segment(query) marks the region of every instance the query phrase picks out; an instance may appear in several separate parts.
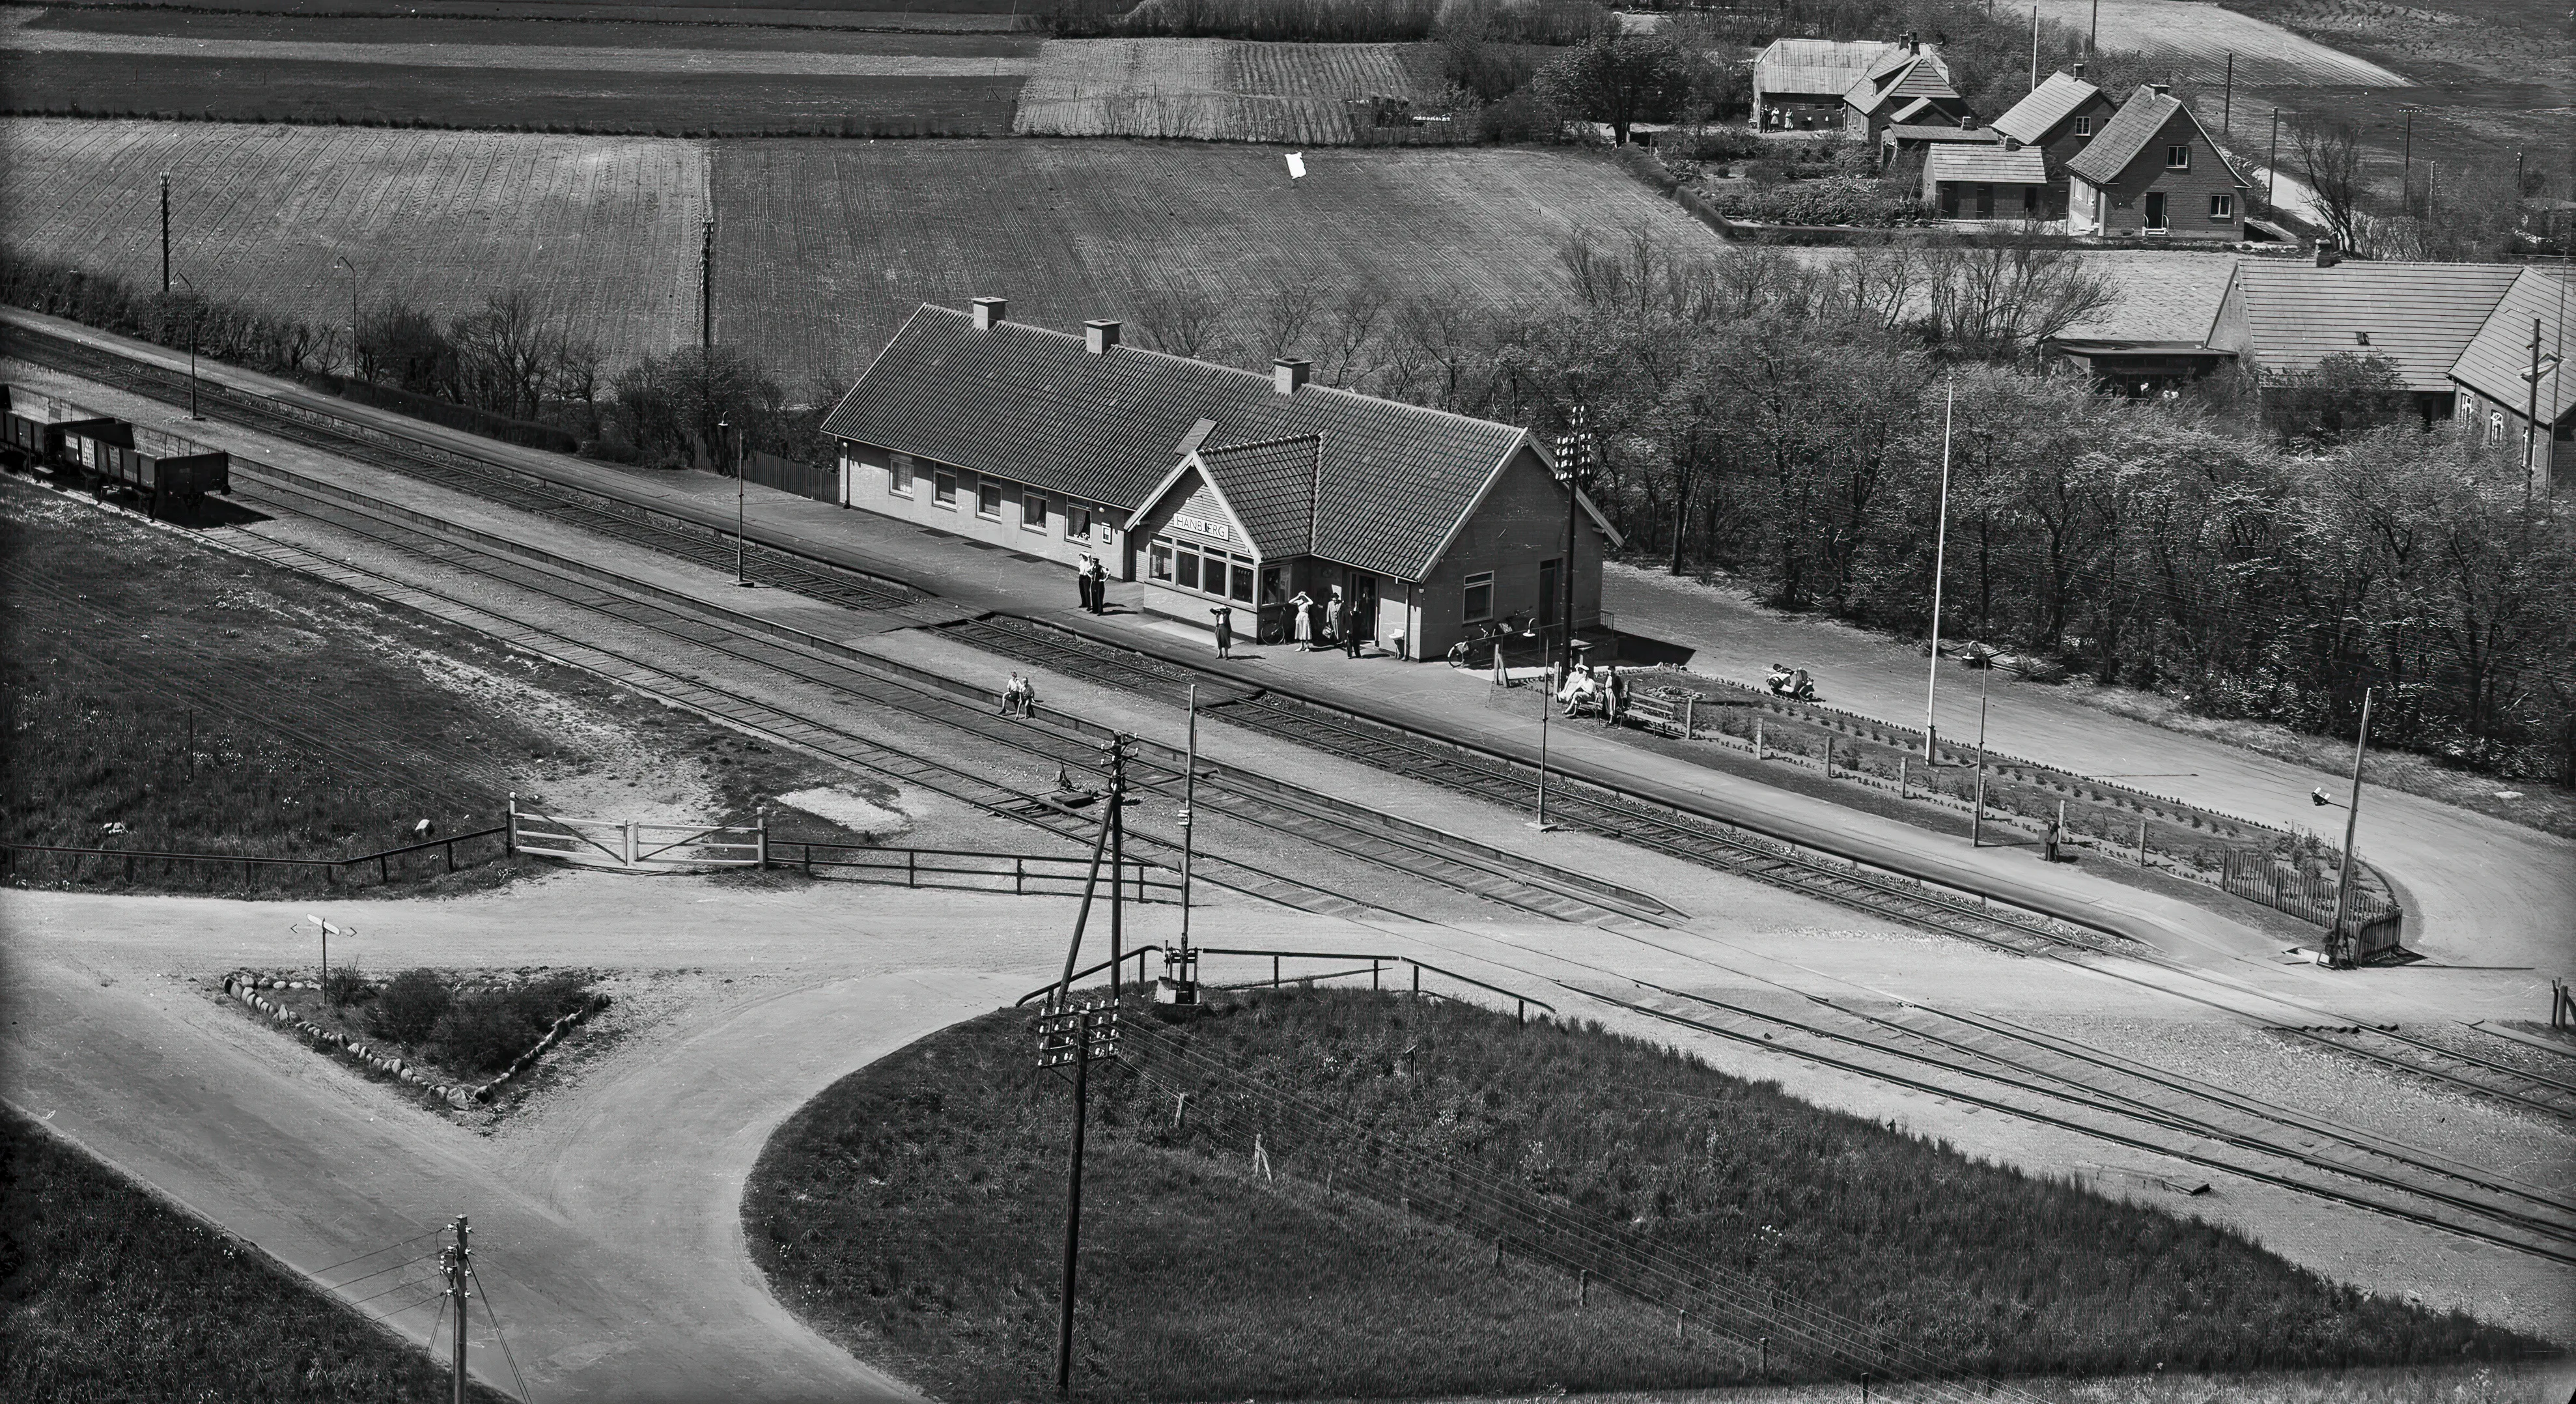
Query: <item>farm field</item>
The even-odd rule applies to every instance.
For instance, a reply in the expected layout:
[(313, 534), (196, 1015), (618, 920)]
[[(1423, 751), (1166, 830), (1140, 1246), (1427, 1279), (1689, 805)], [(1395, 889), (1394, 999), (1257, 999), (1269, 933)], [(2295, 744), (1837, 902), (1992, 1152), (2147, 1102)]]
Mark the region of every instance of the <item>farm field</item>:
[(242, 300), (313, 322), (346, 323), (353, 287), (333, 259), (344, 254), (361, 269), (363, 301), (400, 297), (443, 315), (469, 310), (490, 290), (525, 285), (599, 344), (612, 365), (672, 348), (694, 317), (700, 225), (710, 214), (705, 149), (693, 143), (640, 139), (221, 124), (21, 119), (0, 120), (0, 161), (9, 169), (12, 197), (0, 211), (0, 249), (69, 262), (146, 286), (158, 280), (157, 180), (173, 174), (173, 265), (209, 297)]
[[(976, 32), (1024, 28), (1020, 17), (1034, 8), (1029, 0), (890, 0), (856, 0), (761, 0), (758, 4), (734, 5), (703, 0), (443, 0), (438, 13), (451, 18), (531, 18), (569, 21), (638, 20), (685, 24), (776, 25), (801, 27)], [(120, 8), (329, 16), (356, 15), (416, 16), (420, 6), (407, 0), (125, 0)]]
[[(2241, 86), (2325, 85), (2404, 86), (2411, 80), (2380, 65), (2343, 52), (2247, 14), (2198, 0), (2099, 0), (2099, 46), (2106, 50), (2124, 50), (2171, 62), (2176, 81), (2219, 84), (2229, 55), (2234, 54), (2236, 81)], [(2095, 0), (2033, 0), (2040, 17), (2083, 35), (2093, 21)]]
[(922, 301), (961, 306), (974, 295), (1008, 296), (1013, 318), (1069, 330), (1090, 317), (1126, 318), (1139, 345), (1148, 298), (1164, 290), (1200, 293), (1240, 311), (1233, 329), (1247, 328), (1258, 297), (1285, 282), (1311, 282), (1330, 292), (1375, 280), (1394, 293), (1477, 307), (1524, 305), (1559, 295), (1558, 245), (1574, 228), (1645, 225), (1677, 244), (1715, 240), (1707, 228), (1603, 158), (1569, 150), (1461, 148), (1308, 151), (1309, 178), (1292, 186), (1279, 148), (1030, 139), (996, 143), (737, 141), (714, 146), (714, 189), (720, 232), (718, 338), (752, 347), (792, 384), (816, 374), (846, 381)]
[(1366, 110), (1351, 101), (1380, 95), (1420, 102), (1438, 94), (1438, 51), (1431, 45), (1258, 43), (1208, 39), (1114, 39), (1047, 41), (1021, 99), (1013, 129), (1023, 135), (1126, 136), (1345, 145), (1366, 137)]

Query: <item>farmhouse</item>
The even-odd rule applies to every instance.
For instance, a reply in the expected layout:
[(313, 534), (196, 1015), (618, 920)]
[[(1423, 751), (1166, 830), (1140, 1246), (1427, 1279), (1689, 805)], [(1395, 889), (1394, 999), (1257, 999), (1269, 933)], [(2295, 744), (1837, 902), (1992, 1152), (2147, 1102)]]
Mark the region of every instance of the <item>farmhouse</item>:
[(2083, 78), (2084, 64), (2078, 63), (2071, 72), (2057, 71), (1992, 123), (1993, 131), (2003, 138), (2039, 152), (2045, 164), (2048, 186), (2042, 218), (2059, 219), (2067, 214), (2068, 186), (2067, 163), (2090, 145), (2092, 139), (2107, 125), (2118, 108), (2106, 94)]
[(1953, 86), (1946, 66), (1936, 53), (1922, 47), (1917, 37), (1909, 33), (1844, 93), (1842, 126), (1848, 132), (1874, 141), (1889, 125), (1973, 127), (1976, 119)]
[(1977, 146), (1942, 145), (1931, 148), (1924, 167), (1923, 198), (1943, 219), (2036, 221), (2045, 217), (2046, 173), (2042, 152), (2009, 139), (1999, 145)]
[(2555, 487), (2554, 464), (2576, 450), (2576, 369), (2566, 366), (2569, 303), (2576, 300), (2576, 290), (2559, 271), (2524, 267), (2512, 281), (2449, 372), (2456, 393), (2456, 413), (2479, 445), (2520, 465), (2528, 452), (2532, 488), (2545, 495)]
[(1903, 53), (1903, 45), (1882, 42), (1786, 38), (1773, 41), (1755, 60), (1752, 82), (1752, 121), (1758, 129), (1818, 130), (1840, 128), (1844, 119), (1844, 96), (1892, 53)]
[(2165, 84), (2140, 86), (2084, 148), (2068, 161), (2068, 233), (2236, 241), (2243, 237), (2243, 199), (2250, 185), (2228, 164), (2185, 103), (2171, 96)]
[[(1146, 609), (1204, 627), (1216, 607), (1233, 607), (1237, 630), (1261, 639), (1281, 638), (1299, 592), (1321, 599), (1337, 588), (1359, 609), (1359, 635), (1402, 657), (1441, 657), (1466, 626), (1517, 614), (1555, 623), (1570, 569), (1576, 627), (1598, 624), (1602, 552), (1619, 540), (1586, 498), (1570, 501), (1544, 447), (1525, 430), (1308, 383), (1306, 361), (1278, 360), (1268, 376), (1121, 345), (1119, 322), (1093, 321), (1081, 337), (1009, 321), (1001, 298), (977, 298), (971, 313), (924, 305), (905, 323), (825, 421), (824, 432), (838, 440), (842, 503), (1066, 565), (1096, 554), (1119, 580), (1142, 581)], [(1573, 562), (1566, 561), (1569, 506), (1577, 506)]]
[(2427, 419), (2449, 417), (2456, 405), (2452, 373), (2522, 271), (2513, 266), (2447, 263), (2338, 261), (2329, 247), (2312, 264), (2250, 259), (2240, 261), (2220, 302), (2206, 343), (2236, 352), (2245, 366), (2259, 376), (2314, 372), (2328, 356), (2340, 354), (2387, 361)]

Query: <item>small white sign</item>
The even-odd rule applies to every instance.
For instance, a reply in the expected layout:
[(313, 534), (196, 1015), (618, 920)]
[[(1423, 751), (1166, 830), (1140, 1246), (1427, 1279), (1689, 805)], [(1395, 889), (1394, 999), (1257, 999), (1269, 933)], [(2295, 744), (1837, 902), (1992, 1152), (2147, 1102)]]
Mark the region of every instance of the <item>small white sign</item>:
[(1291, 175), (1292, 181), (1301, 179), (1307, 174), (1302, 152), (1292, 152), (1286, 154), (1285, 158)]

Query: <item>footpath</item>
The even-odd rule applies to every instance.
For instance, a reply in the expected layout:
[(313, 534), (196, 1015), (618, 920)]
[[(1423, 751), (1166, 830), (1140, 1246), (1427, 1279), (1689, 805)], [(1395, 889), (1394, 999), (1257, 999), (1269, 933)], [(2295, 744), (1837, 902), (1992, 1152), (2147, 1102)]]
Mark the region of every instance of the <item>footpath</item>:
[[(1107, 616), (1078, 610), (1069, 570), (1032, 557), (867, 513), (754, 486), (745, 493), (744, 515), (751, 540), (845, 568), (908, 582), (961, 614), (1010, 613), (1274, 691), (1536, 764), (1543, 738), (1531, 708), (1490, 708), (1485, 676), (1444, 666), (1274, 646), (1243, 646), (1229, 663), (1216, 661), (1204, 630), (1138, 612), (1139, 585), (1112, 586)], [(2202, 905), (2108, 880), (2078, 865), (2043, 865), (2028, 848), (1971, 848), (1965, 840), (1688, 762), (1604, 736), (1596, 723), (1550, 724), (1544, 742), (1550, 769), (1916, 878), (1964, 889), (2119, 934), (2197, 966), (2227, 966), (2274, 989), (2286, 973), (2274, 963), (2286, 942)], [(199, 364), (203, 378), (333, 417), (363, 423), (726, 535), (736, 526), (735, 483), (713, 475), (629, 468), (499, 443), (326, 396), (272, 376)], [(12, 310), (0, 317), (180, 370), (186, 358), (79, 326)], [(2408, 945), (2425, 940), (2410, 920)], [(2576, 910), (2575, 892), (2553, 910)]]

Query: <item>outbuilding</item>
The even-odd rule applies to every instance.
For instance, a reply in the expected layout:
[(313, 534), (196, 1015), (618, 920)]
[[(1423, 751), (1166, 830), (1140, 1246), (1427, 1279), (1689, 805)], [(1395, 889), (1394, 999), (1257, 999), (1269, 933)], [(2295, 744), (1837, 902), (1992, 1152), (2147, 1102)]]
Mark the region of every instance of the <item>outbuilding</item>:
[(925, 305), (906, 322), (823, 424), (839, 442), (842, 503), (1070, 566), (1092, 554), (1119, 580), (1142, 582), (1145, 609), (1203, 627), (1215, 608), (1233, 608), (1238, 633), (1273, 641), (1293, 631), (1289, 601), (1340, 594), (1356, 608), (1355, 633), (1398, 657), (1440, 657), (1468, 626), (1517, 615), (1548, 625), (1558, 621), (1570, 573), (1576, 629), (1598, 625), (1602, 555), (1619, 540), (1591, 502), (1567, 490), (1542, 443), (1525, 429), (1312, 384), (1304, 360), (1279, 359), (1267, 375), (1122, 345), (1120, 323), (1094, 320), (1080, 336), (1010, 321), (1001, 298), (976, 298), (972, 313)]

